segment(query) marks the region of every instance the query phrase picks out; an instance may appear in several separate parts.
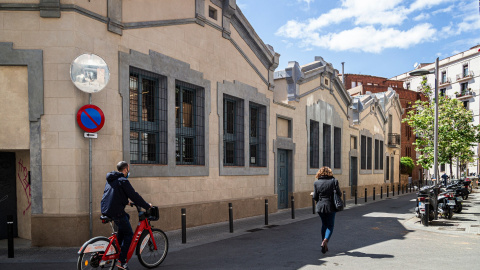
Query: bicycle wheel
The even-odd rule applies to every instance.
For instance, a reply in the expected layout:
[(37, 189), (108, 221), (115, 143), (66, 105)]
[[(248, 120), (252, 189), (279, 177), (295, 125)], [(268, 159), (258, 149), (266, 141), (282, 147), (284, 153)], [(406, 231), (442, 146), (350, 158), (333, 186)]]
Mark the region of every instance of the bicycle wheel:
[[(103, 246), (103, 250), (99, 250), (91, 251), (87, 248), (79, 254), (77, 262), (77, 270), (102, 269), (107, 269), (114, 270), (116, 261), (116, 259), (105, 261), (102, 260), (102, 257), (105, 252), (106, 247), (108, 246), (108, 242), (103, 239), (93, 240), (89, 245), (93, 245), (98, 244), (96, 245)], [(110, 254), (120, 253), (119, 252), (114, 244), (110, 249), (109, 255)], [(105, 244), (106, 241), (106, 246)]]
[(168, 239), (166, 235), (162, 230), (158, 229), (152, 229), (153, 236), (158, 250), (155, 250), (152, 240), (148, 231), (144, 231), (141, 236), (138, 243), (137, 248), (137, 255), (140, 262), (144, 267), (148, 268), (152, 268), (156, 267), (161, 264), (166, 257), (168, 252)]

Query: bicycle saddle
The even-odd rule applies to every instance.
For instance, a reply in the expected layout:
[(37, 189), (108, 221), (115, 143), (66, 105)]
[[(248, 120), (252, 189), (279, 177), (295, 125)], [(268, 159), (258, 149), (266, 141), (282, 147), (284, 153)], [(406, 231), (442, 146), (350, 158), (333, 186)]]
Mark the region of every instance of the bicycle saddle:
[(103, 221), (101, 222), (105, 224), (107, 223), (112, 221), (113, 220), (109, 217), (107, 216), (103, 216), (103, 215), (99, 218)]

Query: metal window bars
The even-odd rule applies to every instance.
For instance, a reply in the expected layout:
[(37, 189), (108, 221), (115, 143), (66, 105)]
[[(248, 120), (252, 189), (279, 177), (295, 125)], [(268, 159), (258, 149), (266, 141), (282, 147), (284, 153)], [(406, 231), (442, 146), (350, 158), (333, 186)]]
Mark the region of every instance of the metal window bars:
[(243, 100), (228, 95), (224, 95), (223, 110), (224, 113), (223, 130), (224, 152), (223, 161), (224, 166), (244, 166), (244, 111)]
[(129, 91), (130, 145), (130, 162), (134, 164), (167, 164), (167, 79), (163, 76), (132, 67), (130, 69)]
[(319, 122), (312, 120), (310, 120), (310, 168), (319, 168)]
[(266, 167), (266, 107), (255, 103), (250, 103), (250, 127), (249, 134), (250, 154), (250, 158), (249, 160), (250, 166), (262, 167)]
[(327, 124), (323, 124), (323, 166), (331, 167), (331, 126)]

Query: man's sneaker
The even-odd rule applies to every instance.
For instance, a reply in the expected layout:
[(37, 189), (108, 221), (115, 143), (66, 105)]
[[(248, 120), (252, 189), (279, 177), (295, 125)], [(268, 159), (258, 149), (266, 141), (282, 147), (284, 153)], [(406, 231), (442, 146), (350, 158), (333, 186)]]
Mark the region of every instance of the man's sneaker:
[(123, 263), (118, 262), (116, 266), (117, 266), (118, 269), (126, 270), (130, 270), (129, 269), (127, 265), (127, 263), (121, 264)]

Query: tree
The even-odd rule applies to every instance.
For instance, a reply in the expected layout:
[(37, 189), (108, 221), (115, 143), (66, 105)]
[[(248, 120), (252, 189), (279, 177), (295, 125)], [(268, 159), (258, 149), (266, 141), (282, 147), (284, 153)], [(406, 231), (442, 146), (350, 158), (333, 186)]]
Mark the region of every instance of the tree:
[(401, 173), (405, 173), (410, 175), (411, 176), (413, 170), (415, 165), (413, 159), (410, 157), (401, 157), (400, 161), (401, 167)]
[[(463, 103), (454, 98), (440, 96), (438, 104), (439, 108), (438, 125), (438, 164), (450, 163), (450, 172), (452, 172), (452, 165), (454, 161), (458, 161), (462, 164), (475, 161), (473, 159), (474, 153), (472, 149), (480, 140), (480, 125), (473, 125), (473, 113), (464, 107)], [(417, 161), (423, 168), (427, 169), (431, 168), (434, 162), (434, 120), (435, 102), (429, 102), (433, 100), (433, 94), (430, 88), (427, 84), (427, 80), (424, 75), (422, 83), (422, 93), (428, 97), (429, 101), (425, 101), (417, 100), (402, 121), (407, 123), (412, 127), (414, 132), (417, 136), (415, 143), (415, 150), (421, 154)]]

